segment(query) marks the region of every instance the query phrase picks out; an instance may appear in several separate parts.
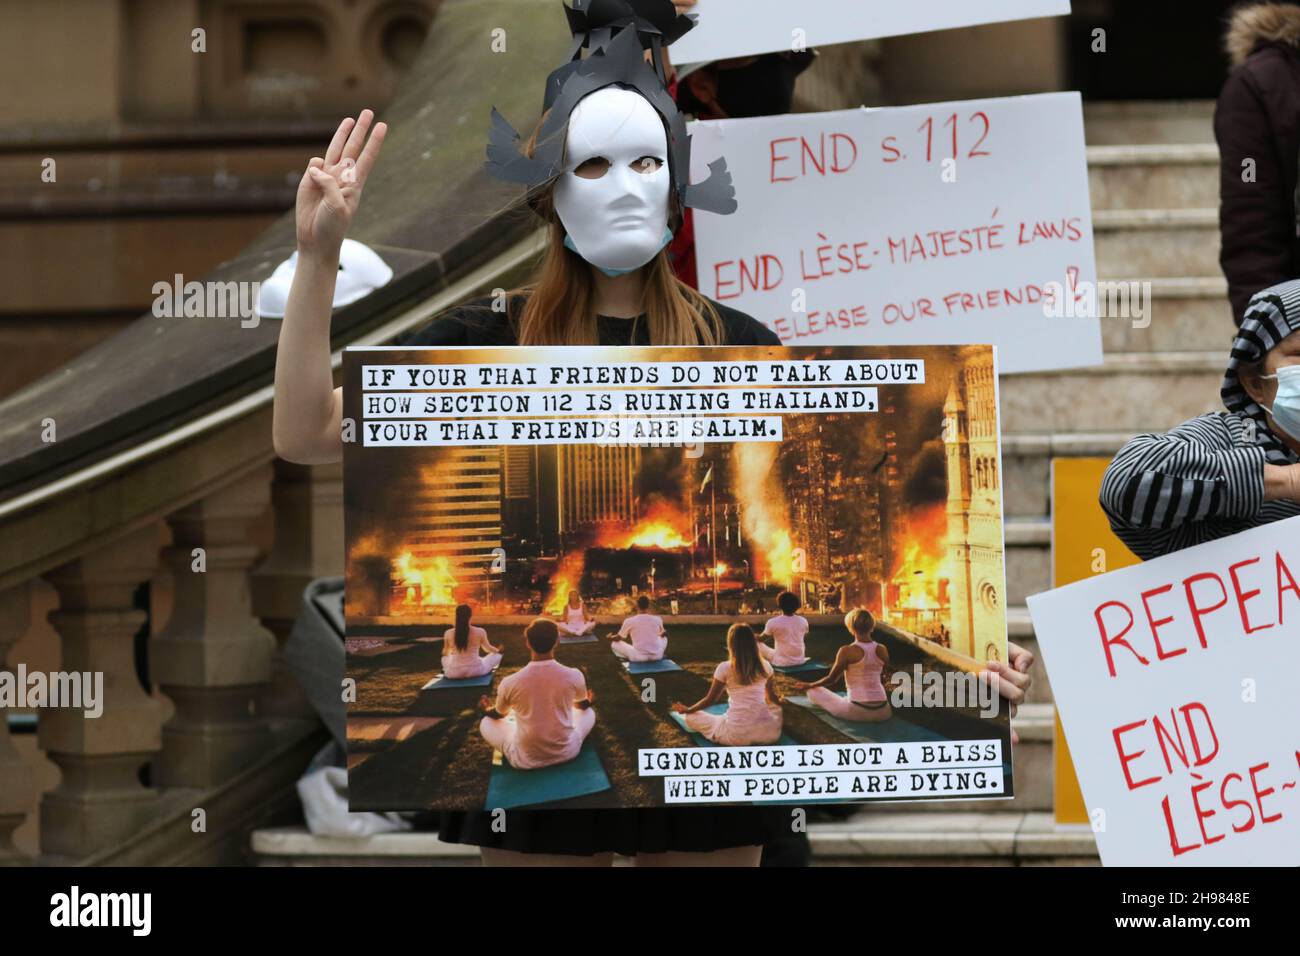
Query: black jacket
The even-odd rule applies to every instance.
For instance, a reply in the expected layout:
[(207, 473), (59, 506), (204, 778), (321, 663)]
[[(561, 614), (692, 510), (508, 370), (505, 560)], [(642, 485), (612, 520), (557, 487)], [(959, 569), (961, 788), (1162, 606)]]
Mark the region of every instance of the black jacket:
[(1300, 246), (1296, 194), (1300, 171), (1300, 10), (1297, 4), (1262, 4), (1238, 8), (1231, 17), (1226, 41), (1233, 67), (1219, 98), (1213, 120), (1220, 151), (1220, 264), (1228, 282), (1234, 320), (1240, 325), (1249, 298), (1260, 290), (1300, 276)]

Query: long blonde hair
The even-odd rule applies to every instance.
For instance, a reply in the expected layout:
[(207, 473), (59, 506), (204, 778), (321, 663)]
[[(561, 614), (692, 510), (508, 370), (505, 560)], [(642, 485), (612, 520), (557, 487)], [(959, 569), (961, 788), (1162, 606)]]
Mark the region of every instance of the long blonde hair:
[[(519, 345), (590, 345), (598, 342), (597, 320), (593, 302), (592, 266), (564, 245), (565, 230), (556, 213), (553, 200), (555, 185), (554, 181), (525, 201), (548, 223), (548, 238), (545, 255), (527, 284), (508, 293), (511, 297), (524, 297), (517, 330), (517, 340)], [(713, 303), (674, 275), (667, 249), (663, 249), (644, 268), (643, 307), (651, 345), (725, 345), (725, 333), (720, 316)], [(530, 158), (535, 152), (538, 136), (546, 118), (544, 114), (522, 149)], [(675, 196), (670, 199), (670, 222), (680, 224), (681, 217)], [(567, 137), (567, 128), (559, 134)]]

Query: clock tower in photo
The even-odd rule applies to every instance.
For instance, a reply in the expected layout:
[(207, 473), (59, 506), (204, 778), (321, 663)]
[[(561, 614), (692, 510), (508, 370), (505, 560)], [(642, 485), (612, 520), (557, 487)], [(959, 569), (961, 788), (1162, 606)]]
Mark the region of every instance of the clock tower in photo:
[(998, 445), (995, 374), (991, 350), (967, 357), (945, 400), (943, 437), (946, 453), (948, 492), (948, 547), (952, 570), (950, 585), (950, 613), (951, 649), (981, 662), (1005, 658), (1002, 639), (1005, 634), (1005, 581)]

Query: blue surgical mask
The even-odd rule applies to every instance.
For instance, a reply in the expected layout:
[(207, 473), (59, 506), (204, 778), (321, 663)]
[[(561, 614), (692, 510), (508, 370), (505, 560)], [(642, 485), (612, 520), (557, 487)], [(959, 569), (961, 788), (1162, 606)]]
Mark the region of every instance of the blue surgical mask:
[[(636, 271), (643, 266), (620, 269), (602, 267), (594, 264), (592, 265), (606, 275), (612, 278), (631, 273)], [(674, 237), (673, 231), (665, 226), (659, 248), (654, 251), (655, 256), (672, 241)], [(563, 245), (568, 249), (581, 256), (582, 254), (574, 243), (570, 236), (566, 234)]]
[(1279, 368), (1276, 374), (1260, 376), (1264, 379), (1277, 379), (1278, 386), (1272, 407), (1264, 406), (1278, 426), (1294, 439), (1300, 440), (1300, 365), (1287, 365)]

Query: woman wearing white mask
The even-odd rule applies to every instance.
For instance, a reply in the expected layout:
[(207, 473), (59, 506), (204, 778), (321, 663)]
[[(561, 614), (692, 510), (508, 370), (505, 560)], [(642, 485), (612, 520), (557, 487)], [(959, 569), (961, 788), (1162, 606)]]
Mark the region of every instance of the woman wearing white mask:
[(1220, 394), (1227, 411), (1200, 415), (1163, 434), (1138, 435), (1121, 449), (1105, 473), (1099, 498), (1114, 531), (1134, 553), (1146, 560), (1300, 513), (1300, 280), (1292, 280), (1258, 292), (1250, 301), (1232, 348)]
[[(637, 29), (584, 24), (592, 55), (559, 68), (547, 83), (546, 112), (538, 130), (521, 148), (502, 118), (494, 117), (489, 170), (528, 187), (528, 203), (548, 224), (549, 240), (543, 261), (530, 284), (509, 296), (506, 310), (497, 311), (488, 299), (456, 309), (392, 344), (413, 346), (480, 345), (780, 345), (779, 338), (755, 319), (705, 298), (675, 278), (664, 249), (684, 205), (723, 213), (736, 206), (723, 162), (713, 163), (711, 178), (700, 184), (689, 184), (689, 139), (658, 71), (662, 46), (689, 28), (665, 0), (628, 0)], [(337, 254), (386, 130), (380, 123), (366, 139), (373, 116), (365, 110), (356, 121), (344, 120), (324, 157), (312, 160), (297, 195), (299, 263), (288, 298), (277, 358), (273, 423), (275, 446), (282, 458), (305, 463), (333, 462), (341, 458), (341, 390), (332, 388), (328, 332)], [(762, 844), (789, 825), (786, 807), (689, 808), (642, 810), (511, 811), (503, 833), (488, 813), (445, 813), (439, 830), (442, 840), (480, 845), (486, 863), (509, 865), (609, 865), (615, 852), (636, 856), (639, 865), (757, 865)], [(641, 31), (648, 15), (654, 29)]]

